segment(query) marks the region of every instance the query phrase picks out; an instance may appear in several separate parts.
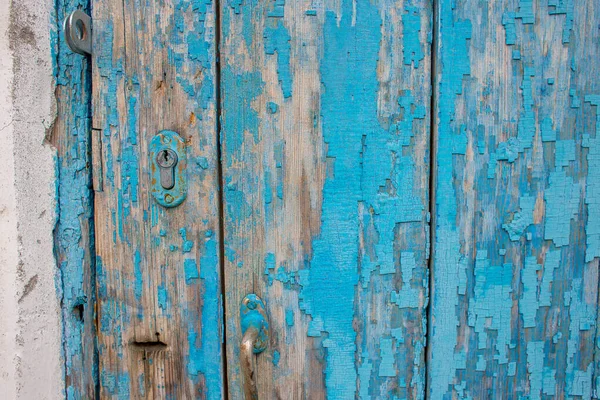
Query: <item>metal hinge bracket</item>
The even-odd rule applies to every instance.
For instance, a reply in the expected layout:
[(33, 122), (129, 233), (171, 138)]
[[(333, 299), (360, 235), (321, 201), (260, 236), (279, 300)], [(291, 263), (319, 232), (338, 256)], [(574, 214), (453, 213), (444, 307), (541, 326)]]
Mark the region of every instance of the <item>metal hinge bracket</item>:
[(82, 11), (80, 10), (75, 10), (64, 20), (64, 29), (65, 39), (68, 46), (73, 52), (84, 55), (92, 55), (92, 24), (91, 17)]

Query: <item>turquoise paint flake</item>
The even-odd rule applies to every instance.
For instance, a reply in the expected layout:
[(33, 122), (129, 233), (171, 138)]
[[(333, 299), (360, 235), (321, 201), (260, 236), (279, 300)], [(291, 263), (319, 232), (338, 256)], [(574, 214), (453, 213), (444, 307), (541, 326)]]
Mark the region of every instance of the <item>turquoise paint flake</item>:
[(519, 204), (521, 211), (514, 214), (511, 222), (503, 224), (502, 227), (509, 235), (511, 241), (518, 241), (523, 235), (525, 231), (533, 222), (533, 213), (535, 205), (535, 199), (533, 196), (525, 195), (519, 199)]
[(143, 287), (143, 279), (141, 267), (141, 258), (139, 250), (136, 249), (134, 256), (134, 272), (135, 280), (134, 291), (136, 299), (139, 301), (141, 300)]
[(371, 396), (369, 394), (369, 389), (372, 370), (373, 366), (370, 360), (368, 352), (364, 351), (361, 358), (361, 363), (358, 369), (358, 373), (360, 385), (359, 392), (359, 397), (361, 400), (366, 399), (371, 399)]
[(271, 278), (272, 273), (275, 269), (276, 265), (276, 258), (274, 253), (268, 252), (270, 253), (267, 253), (264, 259), (265, 267), (264, 274), (268, 276), (269, 276), (270, 283), (272, 283), (272, 276)]
[(564, 303), (565, 307), (569, 307), (569, 337), (567, 345), (566, 390), (567, 396), (583, 396), (583, 398), (590, 398), (592, 389), (592, 377), (593, 363), (590, 362), (584, 369), (579, 369), (579, 350), (581, 331), (588, 331), (595, 328), (596, 318), (596, 303), (588, 304), (585, 299), (584, 285), (581, 278), (572, 280), (571, 290), (564, 293)]
[(512, 275), (512, 265), (508, 263), (498, 266), (491, 266), (485, 250), (477, 250), (474, 272), (475, 276), (475, 286), (473, 295), (469, 299), (468, 325), (474, 328), (477, 335), (477, 349), (488, 349), (488, 331), (496, 331), (495, 346), (497, 353), (492, 357), (500, 364), (506, 364), (508, 360), (508, 349), (511, 337), (511, 327), (512, 291), (511, 285)]
[(398, 344), (404, 343), (404, 337), (403, 333), (402, 328), (395, 328), (391, 329), (391, 334), (393, 338), (395, 338)]
[(278, 112), (279, 108), (279, 107), (276, 103), (272, 102), (268, 102), (267, 105), (267, 109), (270, 114), (274, 114)]
[(595, 137), (591, 138), (588, 134), (584, 137), (583, 146), (587, 147), (588, 151), (587, 157), (588, 171), (586, 179), (586, 186), (585, 203), (587, 206), (587, 218), (585, 230), (586, 236), (586, 246), (585, 261), (590, 262), (595, 258), (600, 256), (600, 183), (600, 144), (600, 107), (600, 95), (588, 95), (583, 99), (596, 108)]
[(184, 262), (184, 271), (186, 283), (188, 285), (196, 281), (199, 277), (199, 275), (196, 262), (194, 259), (185, 259)]
[(507, 375), (510, 377), (515, 376), (516, 372), (516, 362), (509, 362), (507, 370)]
[(393, 343), (391, 338), (380, 338), (380, 357), (381, 359), (379, 367), (379, 377), (394, 377), (397, 375), (395, 366), (393, 349), (392, 347)]
[(506, 45), (512, 45), (516, 44), (517, 37), (516, 30), (516, 19), (521, 19), (523, 24), (534, 24), (535, 18), (533, 11), (533, 0), (519, 0), (519, 12), (506, 12), (503, 14), (501, 22), (505, 29), (506, 35), (505, 41)]
[(272, 361), (273, 365), (277, 367), (279, 364), (280, 359), (280, 355), (279, 351), (275, 350), (273, 352)]
[(193, 241), (187, 240), (187, 233), (186, 228), (182, 228), (178, 231), (182, 239), (182, 252), (187, 253), (191, 251), (193, 247)]
[(439, 120), (438, 126), (437, 167), (438, 172), (436, 182), (436, 230), (432, 270), (445, 272), (433, 274), (435, 289), (433, 293), (432, 314), (436, 322), (432, 327), (431, 338), (431, 357), (428, 363), (429, 396), (433, 399), (443, 399), (452, 389), (457, 369), (466, 367), (465, 355), (460, 350), (456, 350), (458, 317), (456, 313), (459, 302), (459, 293), (464, 294), (466, 289), (466, 276), (467, 258), (461, 254), (461, 243), (456, 224), (457, 216), (457, 204), (453, 172), (453, 158), (462, 156), (453, 154), (451, 146), (457, 133), (453, 123), (456, 111), (455, 98), (463, 92), (463, 77), (470, 74), (470, 61), (467, 41), (471, 38), (471, 21), (456, 18), (452, 1), (443, 1), (438, 3), (439, 38), (441, 48), (453, 50), (439, 52), (439, 80), (437, 116)]
[(287, 309), (285, 314), (285, 318), (286, 324), (288, 327), (293, 327), (294, 325), (294, 311), (291, 309)]
[(570, 229), (571, 221), (577, 214), (579, 203), (579, 187), (575, 184), (570, 176), (567, 176), (565, 171), (560, 168), (550, 173), (549, 180), (549, 184), (544, 194), (544, 198), (546, 202), (546, 209), (544, 239), (548, 240), (552, 240), (557, 247), (565, 246), (569, 244)]
[(555, 167), (565, 167), (569, 165), (569, 162), (576, 161), (576, 157), (575, 140), (558, 140), (555, 144)]
[(277, 72), (282, 89), (284, 98), (289, 98), (292, 94), (293, 78), (290, 66), (290, 55), (291, 47), (290, 43), (291, 37), (288, 30), (284, 25), (283, 19), (284, 13), (284, 0), (275, 0), (273, 10), (269, 13), (263, 35), (265, 40), (265, 52), (268, 56), (277, 53)]
[(575, 2), (572, 0), (548, 0), (549, 14), (552, 15), (565, 15), (564, 25), (563, 26), (562, 43), (564, 44), (569, 43), (573, 27), (574, 19), (574, 8)]
[(548, 117), (547, 117), (542, 120), (542, 121), (540, 125), (541, 137), (543, 142), (552, 142), (556, 141), (557, 136), (557, 132), (553, 129), (552, 125), (553, 125), (552, 119)]
[(485, 372), (487, 363), (486, 360), (482, 355), (478, 355), (478, 359), (476, 365), (475, 371)]
[(404, 65), (413, 65), (415, 69), (419, 69), (419, 62), (424, 59), (424, 54), (419, 36), (421, 29), (421, 9), (415, 6), (409, 5), (411, 3), (406, 3), (402, 17), (403, 31), (402, 39), (403, 43), (402, 49), (403, 53), (403, 59)]
[(391, 301), (397, 305), (400, 309), (409, 308), (418, 308), (420, 300), (420, 289), (411, 287), (411, 283), (416, 266), (415, 254), (411, 252), (401, 252), (401, 258), (400, 262), (402, 271), (402, 287), (400, 291), (393, 291), (391, 294)]
[(158, 305), (162, 310), (166, 310), (167, 309), (168, 301), (168, 293), (166, 288), (164, 284), (162, 284), (158, 286), (157, 291), (157, 295)]
[(548, 395), (555, 395), (555, 377), (556, 371), (544, 366), (545, 354), (544, 350), (545, 342), (541, 341), (532, 341), (527, 343), (527, 370), (529, 374), (530, 389), (529, 394), (529, 398), (533, 400), (541, 400), (541, 393)]
[(547, 252), (544, 264), (544, 269), (541, 282), (539, 296), (539, 307), (547, 307), (551, 306), (552, 298), (552, 282), (554, 278), (554, 273), (559, 267), (561, 254), (561, 250), (553, 250)]
[[(222, 308), (220, 292), (218, 246), (214, 237), (208, 237), (204, 243), (204, 251), (200, 261), (200, 278), (204, 292), (202, 308), (202, 320), (198, 321), (197, 307), (192, 307), (184, 311), (188, 322), (188, 342), (189, 354), (187, 364), (188, 375), (198, 383), (201, 374), (205, 382), (206, 392), (206, 398), (210, 400), (218, 400), (222, 398), (223, 389), (222, 382), (223, 377), (222, 364), (222, 345), (221, 341), (222, 323)], [(202, 326), (201, 333), (198, 328)]]
[(523, 285), (523, 289), (521, 297), (519, 300), (519, 310), (523, 317), (523, 324), (524, 328), (531, 328), (536, 327), (536, 322), (535, 320), (538, 309), (540, 305), (537, 298), (538, 288), (539, 285), (537, 272), (541, 269), (541, 265), (537, 264), (536, 257), (530, 256), (525, 259), (525, 264), (521, 274), (521, 281)]
[(532, 147), (533, 140), (536, 130), (535, 125), (536, 117), (533, 109), (534, 105), (532, 79), (535, 75), (535, 70), (531, 67), (525, 67), (524, 70), (522, 85), (521, 86), (523, 98), (523, 107), (524, 109), (519, 118), (517, 130), (517, 138), (519, 141), (519, 152), (521, 152)]
[(579, 97), (577, 96), (576, 89), (570, 89), (569, 94), (571, 98), (571, 108), (579, 108), (581, 105), (581, 101)]

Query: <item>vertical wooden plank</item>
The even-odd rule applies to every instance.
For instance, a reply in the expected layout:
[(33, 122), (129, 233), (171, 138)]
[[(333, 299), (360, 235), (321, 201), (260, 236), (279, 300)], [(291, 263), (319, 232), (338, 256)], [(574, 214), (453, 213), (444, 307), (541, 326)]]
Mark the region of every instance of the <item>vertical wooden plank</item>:
[(241, 398), (239, 304), (245, 295), (253, 292), (265, 299), (271, 322), (270, 349), (257, 357), (258, 388), (262, 398), (344, 399), (377, 397), (422, 398), (424, 390), (425, 307), (427, 303), (428, 193), (431, 9), (427, 1), (267, 1), (223, 1), (221, 12), (222, 137), (226, 321), (229, 390), (230, 398)]
[[(98, 334), (100, 393), (102, 397), (135, 398), (198, 398), (219, 399), (223, 396), (219, 236), (218, 169), (216, 130), (215, 33), (215, 4), (209, 0), (160, 2), (132, 0), (95, 0), (93, 9), (94, 33), (93, 77), (93, 127), (101, 131), (103, 191), (95, 193), (95, 204), (98, 298)], [(151, 140), (160, 130), (174, 130), (185, 140), (187, 155), (187, 199), (176, 208), (163, 208), (151, 196), (149, 148)]]
[(49, 139), (57, 152), (57, 220), (54, 232), (55, 252), (59, 273), (57, 289), (61, 291), (65, 385), (65, 398), (70, 399), (95, 398), (97, 381), (96, 367), (97, 363), (95, 317), (95, 279), (93, 219), (93, 196), (91, 186), (90, 149), (90, 126), (91, 79), (88, 59), (68, 49), (64, 39), (63, 20), (71, 12), (80, 7), (87, 8), (90, 4), (86, 1), (56, 1), (56, 27), (53, 38), (55, 88), (57, 115)]
[(427, 363), (430, 398), (591, 398), (593, 386), (598, 287), (598, 225), (598, 129), (599, 69), (597, 61), (600, 57), (600, 7), (594, 1), (439, 0), (437, 10), (435, 112), (434, 136), (437, 142), (435, 200), (431, 346)]

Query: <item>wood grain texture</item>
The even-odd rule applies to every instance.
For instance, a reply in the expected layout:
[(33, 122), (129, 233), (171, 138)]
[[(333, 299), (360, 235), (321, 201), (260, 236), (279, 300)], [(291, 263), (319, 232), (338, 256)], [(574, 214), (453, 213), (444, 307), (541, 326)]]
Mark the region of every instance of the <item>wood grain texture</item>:
[(436, 164), (431, 338), (428, 361), (429, 397), (434, 398), (589, 398), (596, 395), (596, 345), (600, 209), (599, 174), (599, 112), (600, 7), (593, 1), (439, 0), (437, 9), (435, 115)]
[(97, 383), (96, 367), (97, 363), (95, 317), (95, 273), (93, 219), (93, 197), (91, 185), (90, 148), (90, 125), (91, 78), (88, 59), (70, 51), (65, 42), (62, 22), (69, 13), (78, 7), (88, 8), (89, 1), (56, 1), (55, 28), (52, 38), (57, 113), (49, 141), (57, 150), (56, 170), (58, 179), (57, 186), (57, 220), (54, 232), (55, 256), (59, 270), (57, 286), (61, 296), (63, 340), (63, 356), (65, 380), (65, 398), (70, 399), (95, 398)]
[(269, 349), (255, 359), (260, 398), (276, 399), (423, 398), (424, 388), (424, 356), (427, 296), (429, 136), (431, 8), (426, 1), (250, 1), (228, 0), (221, 4), (221, 32), (222, 160), (223, 166), (226, 333), (229, 397), (241, 399), (239, 306), (244, 295), (255, 292), (265, 300), (272, 330)]
[[(104, 398), (196, 398), (219, 399), (223, 397), (222, 349), (222, 310), (220, 292), (219, 245), (219, 208), (216, 122), (215, 45), (215, 7), (212, 1), (143, 1), (95, 0), (93, 10), (94, 32), (93, 79), (93, 127), (101, 132), (103, 182), (102, 190), (95, 193), (98, 313), (98, 336), (100, 396)], [(187, 199), (179, 207), (167, 209), (157, 204), (150, 193), (149, 143), (154, 136), (163, 129), (176, 131), (187, 143)]]

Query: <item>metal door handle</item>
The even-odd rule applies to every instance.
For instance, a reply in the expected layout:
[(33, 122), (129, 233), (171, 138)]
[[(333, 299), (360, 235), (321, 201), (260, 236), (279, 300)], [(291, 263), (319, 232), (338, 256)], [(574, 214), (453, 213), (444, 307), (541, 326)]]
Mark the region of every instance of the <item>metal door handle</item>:
[(240, 361), (243, 378), (243, 385), (244, 395), (246, 400), (258, 400), (258, 393), (255, 378), (253, 359), (254, 354), (258, 354), (262, 352), (267, 348), (269, 340), (269, 326), (264, 303), (256, 294), (248, 294), (242, 301), (240, 312), (240, 319), (243, 336), (240, 347)]

